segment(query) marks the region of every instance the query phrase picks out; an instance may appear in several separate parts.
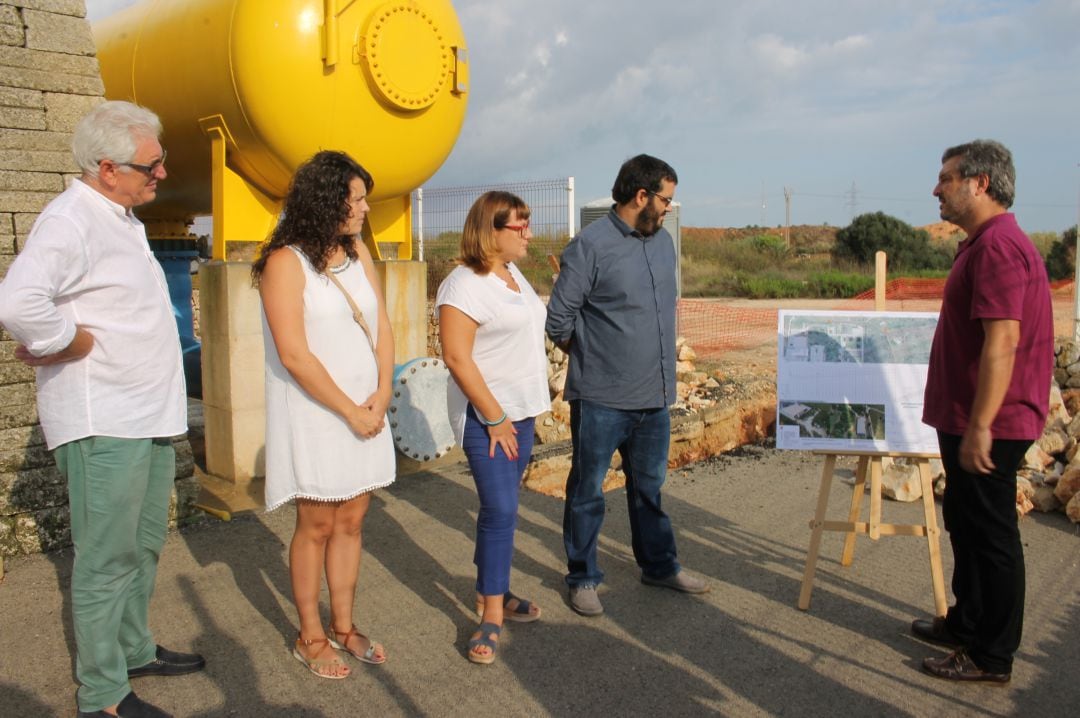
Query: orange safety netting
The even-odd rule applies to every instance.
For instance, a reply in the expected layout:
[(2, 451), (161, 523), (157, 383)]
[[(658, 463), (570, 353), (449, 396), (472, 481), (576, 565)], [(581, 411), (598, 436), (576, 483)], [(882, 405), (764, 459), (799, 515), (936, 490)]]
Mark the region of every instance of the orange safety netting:
[[(779, 308), (872, 311), (874, 307), (874, 290), (869, 290), (849, 299), (830, 300), (762, 300), (720, 299), (680, 299), (678, 303), (678, 331), (701, 358), (721, 359), (727, 352), (760, 347), (777, 341), (778, 312)], [(897, 278), (886, 283), (886, 311), (939, 311), (945, 279)], [(1074, 319), (1074, 283), (1071, 279), (1051, 283), (1056, 334), (1072, 336)]]

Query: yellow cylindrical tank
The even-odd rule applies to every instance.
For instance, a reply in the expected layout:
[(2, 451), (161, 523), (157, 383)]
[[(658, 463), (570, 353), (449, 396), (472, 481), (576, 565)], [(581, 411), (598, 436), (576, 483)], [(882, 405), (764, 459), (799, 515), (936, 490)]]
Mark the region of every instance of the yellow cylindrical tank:
[(155, 201), (139, 211), (143, 218), (173, 220), (212, 212), (212, 178), (209, 136), (223, 137), (224, 165), (268, 200), (280, 200), (297, 165), (320, 149), (346, 150), (372, 173), (376, 182), (371, 202), (391, 204), (391, 213), (407, 206), (408, 194), (435, 173), (452, 149), (464, 119), (467, 94), (467, 53), (460, 25), (449, 0), (147, 0), (93, 25), (107, 97), (134, 101), (157, 112), (164, 122), (169, 176)]

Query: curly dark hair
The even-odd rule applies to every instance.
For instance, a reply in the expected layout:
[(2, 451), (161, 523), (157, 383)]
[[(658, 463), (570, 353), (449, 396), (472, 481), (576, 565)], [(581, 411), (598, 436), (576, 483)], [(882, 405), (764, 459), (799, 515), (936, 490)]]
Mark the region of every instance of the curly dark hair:
[(300, 165), (293, 176), (284, 202), (283, 215), (267, 241), (260, 247), (259, 254), (252, 267), (252, 282), (257, 286), (270, 254), (279, 248), (293, 244), (303, 252), (317, 272), (324, 272), (330, 256), (338, 246), (343, 247), (349, 258), (355, 261), (358, 257), (351, 236), (341, 234), (340, 229), (349, 217), (349, 185), (354, 178), (361, 178), (369, 193), (375, 185), (371, 175), (357, 162), (344, 152), (324, 150), (319, 152)]

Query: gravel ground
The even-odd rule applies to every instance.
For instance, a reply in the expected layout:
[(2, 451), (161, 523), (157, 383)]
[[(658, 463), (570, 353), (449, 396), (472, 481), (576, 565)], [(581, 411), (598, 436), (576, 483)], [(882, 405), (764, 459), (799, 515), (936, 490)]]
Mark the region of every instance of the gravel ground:
[[(528, 492), (522, 498), (512, 589), (543, 606), (541, 622), (507, 627), (494, 666), (473, 666), (462, 655), (474, 626), (472, 556), (476, 501), (470, 478), (461, 465), (405, 476), (376, 496), (365, 526), (365, 554), (357, 605), (357, 624), (386, 645), (390, 660), (383, 667), (359, 666), (346, 681), (321, 681), (310, 674), (287, 653), (296, 632), (286, 562), (293, 510), (242, 514), (229, 523), (210, 523), (168, 537), (151, 612), (157, 639), (169, 647), (201, 651), (210, 660), (206, 672), (185, 677), (139, 679), (135, 691), (178, 716), (536, 715), (1058, 716), (1073, 715), (1080, 702), (1080, 683), (1073, 679), (1080, 661), (1080, 537), (1062, 514), (1030, 516), (1021, 523), (1029, 564), (1026, 630), (1010, 687), (957, 686), (922, 674), (920, 659), (940, 652), (908, 635), (910, 619), (929, 615), (933, 605), (925, 540), (908, 537), (859, 538), (852, 567), (840, 567), (841, 534), (825, 534), (810, 611), (796, 609), (822, 458), (755, 445), (671, 473), (663, 504), (675, 521), (682, 564), (710, 581), (712, 592), (696, 598), (642, 585), (629, 548), (629, 531), (622, 491), (612, 492), (600, 547), (606, 581), (600, 592), (607, 612), (597, 619), (580, 618), (565, 605), (560, 501)], [(69, 552), (10, 559), (0, 591), (0, 716), (74, 715), (68, 592), (72, 556)], [(920, 504), (885, 503), (884, 521), (918, 523)], [(851, 489), (835, 481), (829, 516), (844, 513)], [(945, 545), (945, 570), (951, 576), (951, 553)]]

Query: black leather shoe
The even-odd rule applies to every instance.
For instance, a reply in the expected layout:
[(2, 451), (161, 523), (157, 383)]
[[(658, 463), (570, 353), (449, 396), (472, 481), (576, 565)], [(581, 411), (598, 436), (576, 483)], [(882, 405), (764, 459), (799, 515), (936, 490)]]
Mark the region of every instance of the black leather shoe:
[(911, 633), (917, 637), (930, 642), (954, 648), (962, 646), (964, 642), (958, 639), (949, 629), (944, 617), (936, 617), (932, 619), (915, 619), (911, 625)]
[(985, 671), (979, 668), (962, 648), (942, 658), (924, 658), (922, 665), (926, 672), (939, 678), (961, 682), (982, 682), (1003, 685), (1008, 683), (1011, 679), (1011, 673), (996, 673)]
[[(138, 698), (134, 692), (129, 692), (118, 705), (116, 715), (120, 718), (173, 718), (172, 715)], [(103, 710), (91, 712), (78, 711), (78, 718), (100, 718), (105, 717), (116, 718)]]
[(182, 675), (202, 670), (206, 664), (205, 658), (198, 654), (190, 654), (171, 651), (158, 645), (156, 649), (156, 659), (146, 665), (129, 669), (127, 673), (129, 679), (145, 676), (173, 676)]

